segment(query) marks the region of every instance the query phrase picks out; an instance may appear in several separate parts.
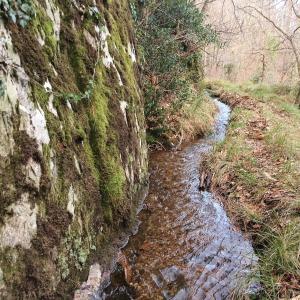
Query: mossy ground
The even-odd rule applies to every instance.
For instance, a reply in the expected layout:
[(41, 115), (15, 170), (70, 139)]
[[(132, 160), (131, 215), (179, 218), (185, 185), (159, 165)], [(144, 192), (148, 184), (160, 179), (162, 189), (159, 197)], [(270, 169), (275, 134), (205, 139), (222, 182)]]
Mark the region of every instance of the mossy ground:
[[(11, 32), (14, 48), (21, 58), (21, 64), (30, 79), (31, 98), (34, 103), (39, 104), (45, 113), (51, 141), (49, 145), (44, 145), (43, 156), (38, 152), (36, 141), (31, 141), (15, 126), (16, 151), (8, 168), (7, 184), (1, 184), (5, 189), (6, 203), (1, 210), (1, 220), (6, 215), (5, 207), (17, 200), (19, 194), (26, 191), (30, 193), (30, 200), (39, 205), (38, 232), (29, 250), (19, 249), (1, 251), (1, 267), (4, 273), (4, 281), (13, 297), (27, 299), (70, 298), (75, 289), (86, 279), (90, 264), (96, 261), (104, 264), (109, 262), (112, 240), (128, 227), (136, 204), (134, 194), (142, 185), (147, 169), (139, 163), (144, 160), (145, 145), (143, 133), (144, 123), (143, 109), (139, 84), (139, 73), (137, 65), (132, 62), (126, 50), (129, 42), (134, 43), (133, 29), (129, 21), (131, 17), (127, 1), (97, 1), (100, 19), (94, 19), (87, 11), (80, 11), (69, 1), (53, 1), (60, 9), (61, 24), (60, 41), (56, 41), (52, 22), (46, 13), (44, 3), (34, 2), (36, 16), (25, 29), (9, 22), (5, 25)], [(100, 58), (84, 36), (84, 30), (95, 36), (95, 25), (102, 26), (106, 23), (111, 34), (108, 38), (109, 49), (124, 86), (119, 85), (117, 74), (113, 67), (107, 68), (103, 65), (100, 52)], [(31, 156), (41, 164), (43, 173), (40, 192), (23, 183), (24, 179), (18, 169)], [(67, 212), (68, 195), (71, 184), (78, 198), (74, 217)], [(81, 95), (87, 91), (90, 80), (94, 80), (90, 98), (71, 103), (71, 110), (67, 101), (70, 94)], [(54, 98), (54, 106), (58, 114), (58, 118), (48, 110), (49, 95), (43, 86), (48, 78), (52, 86)], [(127, 124), (120, 108), (120, 101), (128, 102), (127, 117)], [(129, 180), (124, 173), (127, 165), (132, 166), (134, 174), (133, 181)], [(54, 178), (49, 165), (51, 159), (57, 168), (57, 174)], [(45, 45), (41, 46), (37, 39), (37, 33), (44, 38)], [(74, 155), (80, 164), (80, 174), (76, 168), (74, 161)], [(92, 1), (84, 1), (85, 8), (94, 5)], [(9, 191), (9, 184), (16, 186), (16, 191)], [(15, 260), (10, 258), (15, 252)]]
[(209, 156), (203, 167), (205, 172), (212, 174), (212, 188), (219, 194), (229, 213), (241, 228), (252, 237), (256, 251), (260, 259), (260, 271), (259, 278), (264, 288), (259, 299), (275, 299), (284, 298), (289, 299), (299, 294), (300, 280), (299, 248), (300, 240), (299, 197), (300, 193), (299, 186), (300, 137), (299, 133), (300, 119), (300, 113), (291, 96), (274, 91), (274, 88), (251, 85), (249, 90), (249, 84), (240, 87), (230, 83), (211, 82), (207, 85), (224, 101), (231, 105), (233, 110), (226, 140), (215, 147), (213, 154)]

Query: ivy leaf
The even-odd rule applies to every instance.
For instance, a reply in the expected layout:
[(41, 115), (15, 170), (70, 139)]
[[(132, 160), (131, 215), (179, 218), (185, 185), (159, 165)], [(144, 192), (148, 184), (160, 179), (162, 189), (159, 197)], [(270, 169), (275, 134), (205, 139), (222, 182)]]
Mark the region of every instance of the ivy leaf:
[(0, 0), (0, 13), (3, 14), (8, 19), (14, 23), (18, 23), (20, 26), (24, 27), (27, 25), (31, 18), (35, 17), (35, 13), (34, 8), (32, 2), (32, 0)]
[(11, 20), (15, 23), (16, 23), (16, 12), (14, 10), (10, 9), (8, 10), (8, 14)]
[(31, 13), (31, 8), (29, 4), (25, 3), (24, 2), (21, 6), (21, 10), (26, 13)]
[(20, 19), (19, 22), (20, 26), (23, 28), (25, 28), (28, 22), (24, 19)]

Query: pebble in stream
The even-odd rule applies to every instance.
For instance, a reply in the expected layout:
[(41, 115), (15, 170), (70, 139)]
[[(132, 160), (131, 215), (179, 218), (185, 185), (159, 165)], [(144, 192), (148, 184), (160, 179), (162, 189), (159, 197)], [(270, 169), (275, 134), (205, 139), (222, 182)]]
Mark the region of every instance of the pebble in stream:
[(233, 227), (223, 208), (210, 192), (199, 190), (199, 163), (204, 154), (212, 148), (213, 144), (224, 139), (230, 112), (229, 107), (216, 100), (219, 112), (213, 134), (180, 151), (174, 152), (158, 152), (151, 156), (151, 165), (150, 190), (145, 202), (147, 207), (140, 215), (141, 225), (137, 234), (131, 238), (123, 253), (127, 258), (131, 266), (132, 275), (130, 285), (134, 287), (134, 292), (128, 293), (122, 298), (118, 293), (126, 288), (113, 282), (107, 290), (108, 295), (103, 297), (107, 299), (164, 299), (181, 300), (190, 299), (194, 300), (231, 299), (237, 288), (242, 287), (243, 291), (249, 288), (250, 284), (244, 284), (258, 262), (250, 243), (244, 239), (243, 235)]

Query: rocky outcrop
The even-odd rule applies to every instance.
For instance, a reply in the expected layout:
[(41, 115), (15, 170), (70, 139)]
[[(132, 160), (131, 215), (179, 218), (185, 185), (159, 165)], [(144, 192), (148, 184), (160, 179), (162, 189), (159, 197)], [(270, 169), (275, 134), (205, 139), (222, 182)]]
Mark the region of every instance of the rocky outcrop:
[(0, 6), (4, 17), (0, 22), (0, 243), (0, 298), (27, 299), (61, 297), (66, 300), (85, 279), (92, 264), (100, 275), (102, 267), (109, 261), (108, 254), (103, 255), (116, 236), (130, 225), (137, 202), (137, 194), (145, 182), (147, 170), (147, 156), (142, 98), (139, 85), (138, 59), (135, 49), (135, 42), (131, 22), (131, 16), (127, 1), (58, 0), (24, 1), (34, 13), (30, 15), (28, 23), (18, 22)]

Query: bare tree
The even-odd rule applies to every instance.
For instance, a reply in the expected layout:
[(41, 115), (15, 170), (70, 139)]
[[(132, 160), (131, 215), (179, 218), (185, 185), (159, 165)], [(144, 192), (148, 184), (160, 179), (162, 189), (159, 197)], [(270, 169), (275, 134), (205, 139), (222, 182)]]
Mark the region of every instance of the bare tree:
[[(296, 38), (298, 38), (297, 33), (300, 29), (300, 24), (295, 26), (289, 32), (282, 27), (279, 22), (275, 20), (270, 17), (264, 12), (256, 7), (251, 5), (246, 6), (239, 8), (248, 13), (249, 11), (253, 11), (272, 25), (281, 36), (283, 41), (288, 43), (292, 52), (293, 53), (296, 65), (298, 77), (298, 91), (296, 99), (298, 105), (300, 106), (300, 53), (298, 48), (296, 44)], [(299, 16), (295, 7), (293, 0), (289, 0), (291, 3), (292, 8), (296, 18), (299, 19)], [(284, 1), (284, 5), (286, 5), (288, 1)]]
[(199, 9), (203, 9), (208, 17), (208, 22), (213, 25), (220, 36), (221, 41), (219, 46), (210, 47), (207, 51), (206, 71), (209, 76), (215, 78), (226, 78), (226, 66), (233, 64), (235, 73), (232, 79), (240, 82), (248, 80), (254, 80), (271, 84), (279, 83), (292, 85), (296, 83), (299, 87), (299, 94), (296, 101), (300, 104), (300, 0), (225, 0), (207, 1), (203, 0), (199, 2)]

